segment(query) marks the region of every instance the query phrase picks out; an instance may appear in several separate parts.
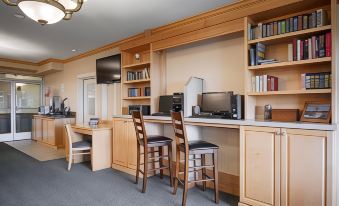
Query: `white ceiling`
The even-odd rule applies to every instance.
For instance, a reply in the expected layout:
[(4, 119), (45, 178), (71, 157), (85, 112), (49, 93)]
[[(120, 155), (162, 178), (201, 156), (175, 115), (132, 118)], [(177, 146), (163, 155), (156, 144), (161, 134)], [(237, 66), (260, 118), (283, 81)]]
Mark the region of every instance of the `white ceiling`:
[[(147, 29), (155, 28), (183, 18), (189, 17), (221, 6), (236, 0), (88, 0), (83, 6), (80, 12), (75, 13), (70, 21), (62, 21), (55, 24), (42, 26), (27, 17), (21, 20), (13, 15), (20, 12), (19, 8), (7, 6), (0, 0), (0, 57), (14, 59), (36, 62), (49, 58), (53, 58), (64, 59), (102, 46), (142, 32)], [(76, 52), (72, 52), (71, 49), (76, 49)]]

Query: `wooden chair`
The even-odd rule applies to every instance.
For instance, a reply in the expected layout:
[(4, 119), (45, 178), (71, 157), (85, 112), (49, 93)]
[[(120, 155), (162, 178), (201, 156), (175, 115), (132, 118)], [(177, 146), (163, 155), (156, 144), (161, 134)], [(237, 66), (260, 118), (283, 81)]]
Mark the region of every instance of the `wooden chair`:
[[(185, 206), (187, 197), (188, 187), (188, 183), (194, 183), (203, 182), (203, 190), (206, 190), (206, 181), (211, 181), (214, 183), (215, 195), (215, 203), (219, 203), (218, 175), (217, 155), (218, 151), (218, 146), (208, 142), (204, 141), (188, 141), (182, 113), (180, 112), (172, 112), (171, 114), (174, 131), (176, 139), (176, 163), (174, 179), (174, 187), (173, 194), (175, 195), (177, 191), (178, 183), (179, 182), (184, 186), (183, 190), (182, 205)], [(212, 165), (206, 165), (206, 158), (207, 153), (212, 155)], [(206, 173), (206, 168), (212, 168), (214, 176), (213, 178), (209, 177)], [(189, 181), (188, 179), (189, 173), (194, 173), (194, 181)], [(180, 164), (182, 161), (184, 164), (184, 171), (180, 172)], [(197, 174), (201, 171), (202, 179), (197, 179)], [(181, 152), (184, 153), (184, 159), (181, 161), (180, 157)], [(184, 175), (184, 182), (181, 181), (179, 175)], [(193, 162), (194, 167), (190, 167), (189, 162)], [(200, 166), (197, 166), (197, 161), (200, 160)], [(197, 155), (201, 155), (201, 158), (196, 158)], [(190, 158), (191, 155), (194, 158)]]
[(92, 147), (90, 142), (84, 141), (73, 142), (72, 140), (74, 139), (73, 136), (73, 132), (70, 124), (65, 124), (65, 127), (67, 135), (68, 154), (67, 156), (67, 150), (66, 153), (66, 157), (68, 157), (68, 171), (70, 171), (72, 162), (73, 162), (73, 157), (77, 155), (92, 155)]
[[(138, 183), (139, 173), (143, 173), (143, 184), (142, 193), (146, 192), (147, 182), (147, 176), (149, 172), (154, 172), (160, 170), (160, 178), (163, 179), (163, 170), (168, 168), (170, 177), (170, 186), (172, 187), (173, 183), (172, 172), (171, 168), (172, 156), (172, 139), (167, 137), (161, 136), (148, 136), (145, 129), (143, 117), (142, 113), (139, 111), (133, 111), (132, 115), (135, 128), (137, 140), (137, 159), (136, 180), (136, 184)], [(167, 146), (168, 148), (168, 154), (163, 156), (163, 148)], [(167, 157), (168, 159), (168, 166), (164, 166), (163, 159)], [(142, 154), (144, 157), (144, 163), (140, 163), (140, 158)], [(159, 163), (159, 167), (155, 169), (155, 163)], [(143, 153), (140, 153), (141, 149), (141, 145), (143, 148)], [(149, 164), (153, 165), (152, 169), (149, 168)], [(143, 165), (143, 170), (140, 169), (140, 165)], [(157, 152), (159, 156), (155, 156)], [(156, 147), (158, 150), (156, 151)]]

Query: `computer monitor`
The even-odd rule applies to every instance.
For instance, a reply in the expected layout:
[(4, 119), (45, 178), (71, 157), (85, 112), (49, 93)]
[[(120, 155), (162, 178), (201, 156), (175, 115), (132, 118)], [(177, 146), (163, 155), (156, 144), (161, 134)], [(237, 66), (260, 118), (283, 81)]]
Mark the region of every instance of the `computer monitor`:
[(166, 113), (168, 113), (169, 114), (172, 109), (173, 101), (173, 95), (163, 95), (165, 96), (160, 96), (159, 99), (159, 112)]
[(201, 111), (204, 112), (208, 113), (219, 112), (231, 112), (231, 93), (229, 92), (211, 92), (209, 93), (204, 93), (202, 94), (202, 98)]

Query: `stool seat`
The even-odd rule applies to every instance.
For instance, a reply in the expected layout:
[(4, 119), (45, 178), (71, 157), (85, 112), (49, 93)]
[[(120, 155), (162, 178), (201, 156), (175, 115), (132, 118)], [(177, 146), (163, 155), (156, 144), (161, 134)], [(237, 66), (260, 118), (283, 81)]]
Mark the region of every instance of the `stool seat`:
[[(189, 150), (204, 150), (213, 149), (217, 149), (220, 148), (216, 145), (205, 141), (201, 141), (200, 140), (196, 141), (188, 141)], [(181, 143), (180, 146), (183, 150), (185, 147), (184, 143)]]
[(148, 136), (147, 141), (148, 145), (159, 143), (171, 143), (173, 140), (170, 138), (164, 136), (152, 135), (150, 136)]

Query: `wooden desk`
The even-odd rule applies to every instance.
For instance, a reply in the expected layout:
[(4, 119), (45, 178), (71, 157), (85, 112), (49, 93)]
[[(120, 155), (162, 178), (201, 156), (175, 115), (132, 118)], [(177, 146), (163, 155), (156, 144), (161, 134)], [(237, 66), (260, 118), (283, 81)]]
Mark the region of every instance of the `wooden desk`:
[[(87, 124), (78, 123), (70, 126), (73, 128), (74, 137), (73, 141), (77, 141), (81, 140), (86, 136), (91, 137), (92, 141), (92, 155), (91, 157), (92, 171), (95, 171), (108, 168), (111, 168), (112, 158), (112, 125), (105, 124), (99, 125), (96, 127), (91, 127)], [(81, 162), (86, 160), (82, 159), (76, 159), (75, 162)]]

